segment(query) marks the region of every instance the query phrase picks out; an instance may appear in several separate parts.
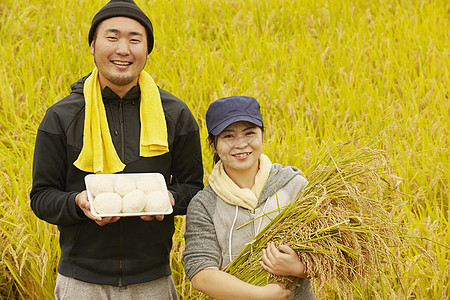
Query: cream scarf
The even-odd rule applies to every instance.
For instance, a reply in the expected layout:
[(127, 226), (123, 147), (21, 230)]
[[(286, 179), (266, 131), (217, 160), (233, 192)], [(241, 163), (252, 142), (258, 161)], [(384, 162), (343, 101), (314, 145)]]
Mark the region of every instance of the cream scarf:
[(209, 177), (209, 184), (216, 194), (227, 203), (249, 209), (253, 212), (257, 205), (263, 189), (269, 177), (269, 175), (272, 164), (269, 158), (262, 153), (259, 160), (259, 169), (255, 177), (255, 182), (252, 189), (245, 188), (241, 188), (233, 182), (224, 170), (223, 163), (219, 160), (214, 167)]
[[(83, 143), (83, 147), (80, 154), (74, 164), (79, 169), (87, 172), (108, 174), (120, 172), (125, 168), (114, 147), (110, 133), (104, 105), (101, 93), (101, 89), (98, 77), (98, 69), (94, 68), (93, 72), (86, 80), (84, 84), (85, 113)], [(141, 120), (140, 143), (140, 155), (144, 157), (149, 157), (161, 155), (168, 152), (167, 131), (166, 123), (161, 101), (159, 90), (151, 76), (147, 72), (141, 71), (139, 78), (139, 83), (141, 91), (140, 120)]]

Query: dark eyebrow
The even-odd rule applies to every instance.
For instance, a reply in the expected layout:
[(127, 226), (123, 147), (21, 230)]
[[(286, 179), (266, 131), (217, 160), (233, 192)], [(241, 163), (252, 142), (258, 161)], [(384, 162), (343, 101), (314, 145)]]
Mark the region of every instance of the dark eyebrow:
[(139, 32), (130, 32), (129, 35), (133, 36), (134, 35), (139, 36), (143, 36), (143, 34)]
[[(107, 34), (108, 33), (112, 33), (119, 34), (121, 33), (120, 30), (116, 29), (106, 29)], [(133, 31), (128, 33), (129, 36), (143, 36), (143, 34), (139, 32), (135, 32)]]
[(243, 131), (250, 130), (250, 129), (254, 129), (258, 126), (250, 126), (245, 128), (244, 127)]
[(116, 33), (117, 34), (121, 32), (117, 29), (106, 29), (105, 32), (108, 33)]

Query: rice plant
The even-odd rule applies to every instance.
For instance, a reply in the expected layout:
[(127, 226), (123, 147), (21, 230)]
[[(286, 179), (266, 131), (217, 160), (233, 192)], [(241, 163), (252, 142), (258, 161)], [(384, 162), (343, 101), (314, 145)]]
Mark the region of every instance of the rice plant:
[[(245, 95), (256, 97), (261, 104), (266, 127), (264, 152), (273, 162), (300, 167), (308, 179), (324, 144), (329, 148), (359, 138), (377, 141), (370, 148), (386, 151), (393, 174), (403, 179), (399, 187), (406, 202), (392, 211), (404, 231), (397, 270), (403, 284), (387, 270), (379, 277), (372, 279), (377, 295), (371, 285), (358, 287), (353, 297), (357, 299), (383, 298), (450, 299), (449, 232), (450, 176), (449, 154), (450, 74), (449, 2), (444, 0), (374, 0), (370, 1), (316, 0), (251, 0), (135, 1), (148, 14), (154, 25), (155, 47), (145, 68), (159, 86), (184, 100), (191, 109), (200, 126), (205, 170), (205, 184), (211, 168), (212, 156), (208, 148), (204, 114), (210, 101), (224, 96)], [(47, 108), (70, 92), (70, 84), (92, 70), (93, 62), (87, 41), (87, 34), (92, 17), (107, 1), (1, 0), (0, 5), (0, 132), (0, 285), (0, 299), (48, 299), (52, 297), (59, 251), (57, 228), (37, 219), (29, 207), (33, 145), (37, 127)], [(172, 254), (173, 273), (181, 299), (193, 299), (198, 296), (182, 272), (184, 218), (179, 216)], [(341, 299), (342, 295), (332, 284), (326, 284), (315, 292), (321, 299)]]
[(326, 284), (333, 286), (341, 295), (349, 298), (354, 294), (363, 292), (365, 286), (371, 286), (374, 294), (380, 292), (379, 287), (373, 283), (374, 279), (386, 273), (402, 282), (398, 269), (402, 233), (398, 222), (393, 219), (392, 210), (401, 200), (400, 194), (397, 190), (399, 178), (393, 174), (386, 155), (382, 152), (368, 148), (352, 149), (348, 143), (330, 151), (323, 157), (319, 157), (319, 161), (309, 176), (310, 180), (308, 186), (298, 194), (295, 200), (278, 214), (265, 229), (260, 232), (224, 270), (247, 282), (257, 285), (263, 285), (276, 282), (287, 286), (295, 285), (295, 278), (269, 275), (258, 263), (262, 258), (262, 251), (270, 241), (278, 245), (286, 245), (295, 250), (306, 267), (307, 276), (312, 279), (317, 290), (322, 290)]

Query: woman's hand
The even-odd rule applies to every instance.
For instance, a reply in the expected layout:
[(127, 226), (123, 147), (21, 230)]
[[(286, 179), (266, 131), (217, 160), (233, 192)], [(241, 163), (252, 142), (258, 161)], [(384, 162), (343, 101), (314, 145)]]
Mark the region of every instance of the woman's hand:
[(260, 261), (261, 266), (268, 272), (275, 275), (284, 276), (293, 276), (302, 278), (306, 278), (306, 268), (304, 264), (299, 260), (298, 256), (295, 251), (286, 245), (282, 245), (277, 249), (274, 242), (270, 242), (267, 244), (267, 248), (262, 250), (262, 261)]

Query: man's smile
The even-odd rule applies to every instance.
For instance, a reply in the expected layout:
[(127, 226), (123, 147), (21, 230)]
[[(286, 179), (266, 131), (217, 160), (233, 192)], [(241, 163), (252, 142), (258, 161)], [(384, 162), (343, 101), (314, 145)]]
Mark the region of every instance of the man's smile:
[(112, 63), (118, 65), (125, 66), (133, 64), (131, 62), (123, 61), (113, 60)]

